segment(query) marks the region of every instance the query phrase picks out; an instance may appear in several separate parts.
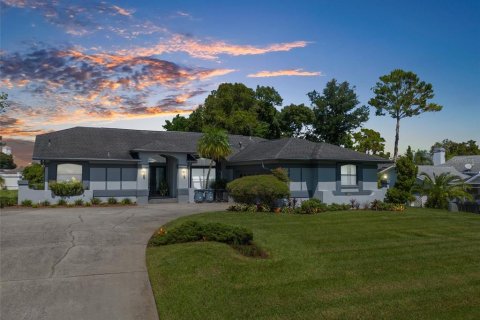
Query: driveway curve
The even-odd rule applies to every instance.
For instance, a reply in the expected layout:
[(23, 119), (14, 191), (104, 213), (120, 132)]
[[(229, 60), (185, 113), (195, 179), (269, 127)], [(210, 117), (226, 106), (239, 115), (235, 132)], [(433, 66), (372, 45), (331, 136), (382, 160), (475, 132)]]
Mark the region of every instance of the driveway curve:
[(200, 212), (222, 210), (226, 208), (226, 204), (165, 204), (125, 207), (26, 209), (2, 209), (0, 216), (0, 318), (4, 320), (16, 319), (87, 319), (91, 320), (100, 319), (158, 319), (154, 300), (149, 281), (145, 263), (145, 247), (151, 235), (159, 226), (179, 217)]

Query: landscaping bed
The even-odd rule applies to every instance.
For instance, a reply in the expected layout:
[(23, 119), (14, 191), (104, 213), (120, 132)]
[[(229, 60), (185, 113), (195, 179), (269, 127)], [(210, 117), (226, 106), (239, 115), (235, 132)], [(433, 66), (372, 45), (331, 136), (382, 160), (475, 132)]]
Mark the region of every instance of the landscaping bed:
[(247, 229), (252, 232), (254, 241), (269, 254), (266, 260), (246, 257), (227, 244), (208, 241), (194, 242), (147, 247), (147, 265), (160, 319), (336, 319), (340, 318), (451, 319), (476, 319), (480, 317), (480, 221), (477, 214), (451, 213), (442, 210), (409, 208), (402, 212), (356, 210), (325, 212), (314, 214), (283, 214), (239, 212), (213, 212), (181, 218), (165, 226), (166, 233), (185, 222), (216, 223)]

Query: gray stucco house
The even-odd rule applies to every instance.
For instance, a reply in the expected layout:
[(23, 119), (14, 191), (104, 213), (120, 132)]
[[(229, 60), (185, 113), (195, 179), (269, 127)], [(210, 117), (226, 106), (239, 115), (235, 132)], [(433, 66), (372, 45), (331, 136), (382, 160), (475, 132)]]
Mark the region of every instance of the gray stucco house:
[[(436, 148), (433, 152), (432, 159), (433, 165), (418, 165), (418, 173), (417, 180), (419, 181), (423, 179), (422, 173), (427, 174), (430, 178), (445, 173), (458, 177), (471, 187), (469, 191), (471, 193), (475, 200), (480, 200), (480, 155), (455, 156), (446, 161), (445, 158), (445, 148)], [(379, 174), (383, 183), (390, 187), (394, 187), (397, 177), (395, 165), (385, 166), (379, 173)], [(420, 206), (425, 204), (427, 198), (425, 196), (421, 197), (417, 197), (417, 200), (411, 205)]]
[[(35, 142), (33, 160), (40, 161), (45, 167), (45, 190), (30, 190), (24, 181), (20, 183), (19, 202), (29, 199), (35, 202), (46, 201), (57, 202), (48, 188), (49, 181), (60, 181), (74, 178), (84, 183), (85, 193), (78, 197), (88, 202), (93, 196), (105, 200), (111, 196), (119, 199), (128, 198), (139, 203), (145, 203), (159, 199), (183, 202), (192, 202), (194, 190), (202, 188), (207, 174), (209, 160), (199, 158), (197, 151), (197, 142), (202, 134), (190, 132), (174, 132), (82, 127), (74, 128), (38, 135)], [(212, 172), (213, 180), (224, 179), (229, 181), (242, 176), (269, 172), (272, 169), (280, 167), (288, 169), (292, 197), (303, 199), (315, 197), (326, 203), (347, 203), (353, 198), (362, 203), (376, 199), (383, 200), (386, 189), (377, 189), (377, 165), (390, 161), (325, 143), (315, 143), (301, 139), (291, 138), (272, 140), (236, 135), (228, 135), (233, 152), (226, 160), (216, 164)]]

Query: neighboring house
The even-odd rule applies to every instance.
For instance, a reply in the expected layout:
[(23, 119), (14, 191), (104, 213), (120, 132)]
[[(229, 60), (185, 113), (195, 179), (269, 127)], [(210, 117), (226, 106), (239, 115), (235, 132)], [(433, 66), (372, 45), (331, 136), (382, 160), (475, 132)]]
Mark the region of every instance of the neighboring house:
[[(134, 130), (103, 128), (77, 127), (36, 136), (33, 158), (45, 165), (45, 190), (30, 190), (26, 182), (20, 182), (19, 202), (29, 199), (35, 202), (47, 200), (56, 202), (48, 188), (48, 182), (69, 180), (75, 178), (83, 182), (86, 192), (80, 197), (87, 201), (94, 197), (106, 199), (112, 196), (119, 199), (129, 198), (140, 203), (146, 203), (150, 200), (159, 199), (172, 199), (179, 202), (192, 202), (195, 189), (203, 188), (208, 169), (209, 160), (199, 158), (197, 152), (197, 142), (202, 133)], [(268, 173), (271, 169), (282, 167), (288, 169), (292, 197), (303, 199), (314, 197), (326, 203), (346, 203), (353, 199), (363, 202), (384, 198), (385, 189), (377, 189), (377, 165), (390, 161), (383, 158), (372, 156), (325, 143), (314, 143), (303, 139), (291, 138), (272, 140), (236, 135), (228, 135), (233, 152), (225, 161), (215, 164), (211, 174), (211, 180), (222, 179), (229, 181), (245, 175)]]
[(15, 168), (17, 169), (0, 169), (0, 176), (5, 180), (4, 187), (5, 189), (10, 190), (18, 190), (19, 187), (18, 182), (21, 178), (22, 177), (21, 173), (21, 169)]
[(2, 146), (1, 148), (1, 152), (5, 154), (10, 155), (12, 154), (12, 150), (10, 146)]
[[(423, 177), (419, 174), (425, 173), (432, 178), (441, 174), (446, 173), (457, 176), (471, 187), (470, 191), (476, 200), (480, 199), (480, 155), (466, 156), (455, 156), (445, 162), (445, 149), (441, 148), (435, 148), (432, 159), (433, 161), (433, 165), (418, 165), (418, 178), (420, 181)], [(380, 178), (387, 186), (394, 186), (396, 179), (396, 171), (394, 165), (381, 169), (379, 172)], [(422, 201), (424, 203), (426, 199), (424, 197)]]

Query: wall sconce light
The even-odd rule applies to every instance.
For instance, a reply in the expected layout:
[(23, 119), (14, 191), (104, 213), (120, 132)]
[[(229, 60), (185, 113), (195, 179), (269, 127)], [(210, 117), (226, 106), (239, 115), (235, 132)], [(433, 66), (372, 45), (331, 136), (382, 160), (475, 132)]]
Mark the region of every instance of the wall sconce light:
[(383, 180), (387, 180), (388, 177), (387, 174), (384, 174), (383, 176)]
[(186, 179), (187, 171), (187, 169), (186, 168), (182, 168), (181, 172), (182, 174), (183, 179)]
[(146, 169), (144, 168), (142, 168), (141, 171), (142, 176), (145, 181), (146, 175)]

